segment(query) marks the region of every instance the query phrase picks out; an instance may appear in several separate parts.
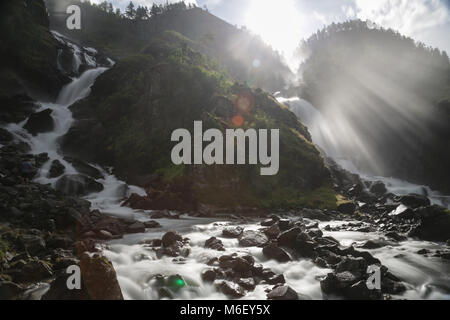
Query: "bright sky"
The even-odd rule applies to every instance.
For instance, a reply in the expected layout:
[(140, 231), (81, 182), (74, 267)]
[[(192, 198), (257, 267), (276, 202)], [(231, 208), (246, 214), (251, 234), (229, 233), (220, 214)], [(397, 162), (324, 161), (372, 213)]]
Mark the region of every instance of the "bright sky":
[[(210, 12), (230, 23), (240, 26), (244, 25), (249, 29), (260, 36), (275, 49), (283, 53), (288, 61), (293, 62), (292, 57), (295, 49), (301, 40), (308, 37), (317, 30), (330, 23), (359, 18), (364, 20), (369, 19), (386, 28), (392, 28), (402, 33), (426, 44), (450, 52), (450, 0), (185, 0), (196, 4), (200, 7), (207, 6)], [(153, 2), (165, 4), (166, 0), (134, 0), (134, 4), (151, 6)], [(129, 2), (129, 0), (110, 0), (114, 5), (123, 9)], [(101, 0), (92, 0), (92, 2), (101, 2)], [(175, 2), (179, 0), (169, 0)]]

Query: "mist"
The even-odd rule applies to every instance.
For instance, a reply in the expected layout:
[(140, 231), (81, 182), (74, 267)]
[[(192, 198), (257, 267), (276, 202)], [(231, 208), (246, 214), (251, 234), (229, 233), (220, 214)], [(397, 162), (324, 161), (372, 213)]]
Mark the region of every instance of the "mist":
[(354, 171), (376, 175), (397, 177), (420, 183), (432, 182), (435, 178), (444, 174), (448, 177), (448, 170), (432, 161), (434, 157), (441, 157), (448, 153), (449, 123), (448, 111), (449, 65), (448, 55), (436, 49), (428, 48), (391, 30), (371, 29), (363, 21), (355, 21), (331, 26), (302, 43), (301, 51), (311, 53), (300, 68), (301, 87), (300, 95), (319, 109), (321, 114), (310, 119), (309, 128), (316, 132), (316, 143), (331, 157), (351, 163)]

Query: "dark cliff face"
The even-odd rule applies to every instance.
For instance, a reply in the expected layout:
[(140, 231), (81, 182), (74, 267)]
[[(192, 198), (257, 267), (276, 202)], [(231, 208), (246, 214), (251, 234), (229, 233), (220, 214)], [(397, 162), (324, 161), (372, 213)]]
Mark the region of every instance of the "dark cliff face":
[(57, 57), (60, 46), (49, 30), (49, 21), (45, 5), (42, 0), (30, 1), (18, 1), (8, 0), (2, 2), (1, 7), (0, 32), (1, 33), (0, 66), (1, 70), (0, 81), (1, 85), (0, 92), (2, 99), (21, 94), (28, 94), (41, 99), (54, 100), (61, 88), (68, 81), (57, 69)]

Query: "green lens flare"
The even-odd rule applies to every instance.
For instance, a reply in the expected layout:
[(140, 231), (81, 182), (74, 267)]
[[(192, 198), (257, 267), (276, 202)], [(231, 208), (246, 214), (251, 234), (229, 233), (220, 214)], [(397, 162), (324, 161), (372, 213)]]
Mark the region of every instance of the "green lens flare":
[(178, 279), (175, 281), (175, 285), (179, 287), (184, 287), (185, 285), (185, 281), (181, 279)]

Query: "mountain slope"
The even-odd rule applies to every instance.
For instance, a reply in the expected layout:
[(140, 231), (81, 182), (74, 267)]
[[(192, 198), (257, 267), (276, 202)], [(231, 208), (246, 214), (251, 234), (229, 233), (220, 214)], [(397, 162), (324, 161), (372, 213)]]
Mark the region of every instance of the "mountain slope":
[[(190, 47), (192, 41), (170, 30), (164, 33), (144, 50), (142, 54), (123, 59), (98, 79), (90, 96), (72, 107), (78, 122), (64, 139), (63, 148), (66, 153), (84, 156), (87, 160), (113, 166), (116, 174), (130, 182), (145, 185), (154, 180), (156, 172), (160, 179), (156, 186), (150, 183), (153, 188), (174, 194), (174, 198), (184, 199), (186, 206), (196, 206), (200, 203), (213, 204), (222, 207), (250, 206), (261, 207), (334, 207), (336, 202), (329, 174), (319, 153), (311, 142), (307, 130), (287, 108), (277, 103), (275, 99), (260, 90), (253, 90), (246, 86), (231, 81), (218, 70), (213, 62)], [(175, 143), (170, 142), (172, 131), (179, 128), (185, 128), (191, 131), (195, 120), (203, 120), (203, 129), (216, 128), (223, 130), (236, 127), (231, 120), (237, 111), (233, 102), (241, 94), (253, 97), (254, 105), (250, 112), (245, 115), (243, 128), (280, 129), (280, 170), (277, 176), (266, 177), (260, 176), (259, 167), (254, 165), (173, 166), (170, 158), (171, 150)]]
[[(197, 42), (198, 50), (209, 57), (218, 61), (233, 79), (243, 82), (247, 82), (251, 85), (272, 92), (282, 89), (292, 77), (291, 70), (283, 63), (280, 55), (262, 42), (260, 38), (236, 27), (199, 8), (169, 9), (158, 15), (153, 16), (146, 20), (130, 20), (104, 11), (99, 8), (86, 3), (64, 0), (60, 1), (46, 0), (50, 15), (51, 27), (75, 40), (103, 51), (113, 59), (117, 60), (131, 54), (139, 53), (153, 39), (158, 37), (164, 31), (173, 30)], [(82, 29), (70, 31), (65, 26), (65, 15), (59, 14), (66, 9), (68, 3), (78, 3), (82, 11)], [(254, 66), (255, 59), (260, 62), (259, 66)]]

